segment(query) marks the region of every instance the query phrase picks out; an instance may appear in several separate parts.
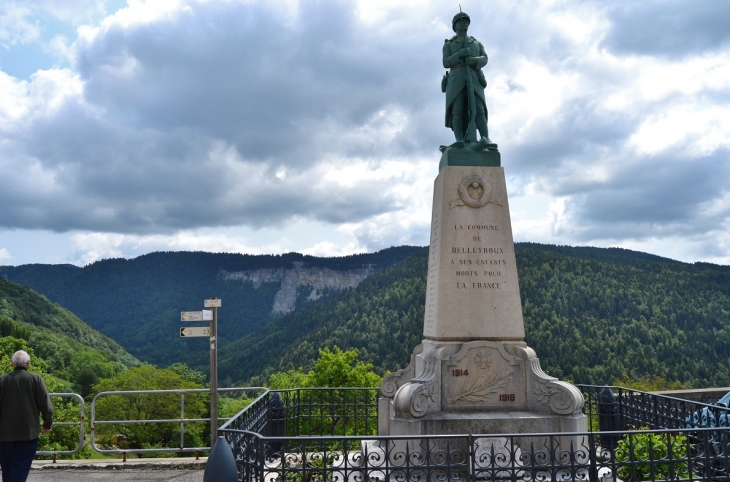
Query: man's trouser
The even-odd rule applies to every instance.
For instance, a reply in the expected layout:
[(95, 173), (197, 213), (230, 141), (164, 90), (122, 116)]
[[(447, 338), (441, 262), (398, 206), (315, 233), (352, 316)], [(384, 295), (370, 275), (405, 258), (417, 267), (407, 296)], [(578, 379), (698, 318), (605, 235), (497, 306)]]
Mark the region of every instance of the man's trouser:
[(2, 471), (2, 482), (25, 482), (28, 476), (38, 445), (38, 438), (28, 441), (0, 441), (0, 467)]

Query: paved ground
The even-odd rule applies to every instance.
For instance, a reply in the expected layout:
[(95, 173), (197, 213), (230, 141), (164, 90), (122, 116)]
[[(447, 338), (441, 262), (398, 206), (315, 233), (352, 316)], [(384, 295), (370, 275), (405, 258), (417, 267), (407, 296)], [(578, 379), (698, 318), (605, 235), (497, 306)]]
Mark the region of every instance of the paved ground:
[(38, 460), (33, 462), (32, 469), (27, 480), (31, 482), (49, 481), (74, 482), (81, 482), (89, 480), (146, 481), (202, 482), (207, 458), (201, 457), (198, 461), (193, 458), (173, 458), (141, 459), (131, 458), (126, 461), (110, 459), (98, 460), (59, 460), (55, 464), (48, 460)]
[(105, 469), (67, 469), (45, 470), (32, 470), (27, 480), (31, 482), (51, 481), (70, 482), (76, 482), (100, 480), (129, 481), (163, 481), (186, 482), (202, 482), (204, 471), (200, 470), (150, 469), (142, 470), (128, 468), (115, 470)]

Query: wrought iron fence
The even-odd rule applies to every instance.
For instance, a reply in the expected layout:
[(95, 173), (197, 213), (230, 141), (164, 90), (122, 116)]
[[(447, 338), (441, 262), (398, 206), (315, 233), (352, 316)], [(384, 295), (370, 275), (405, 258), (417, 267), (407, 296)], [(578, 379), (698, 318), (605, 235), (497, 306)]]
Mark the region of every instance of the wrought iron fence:
[[(581, 386), (586, 398), (585, 413), (594, 423), (591, 431), (582, 433), (503, 434), (381, 437), (374, 435), (377, 407), (374, 390), (362, 391), (363, 407), (357, 407), (357, 392), (343, 389), (297, 390), (265, 393), (218, 431), (225, 436), (235, 455), (240, 480), (247, 482), (357, 482), (369, 480), (409, 482), (429, 481), (488, 480), (550, 481), (559, 480), (611, 481), (668, 480), (730, 481), (730, 428), (693, 422), (697, 413), (701, 423), (703, 410), (722, 420), (723, 408), (616, 387), (609, 387), (617, 417), (605, 417), (606, 401), (600, 398), (606, 387)], [(618, 431), (601, 430), (601, 415), (617, 424)]]
[[(730, 409), (722, 406), (707, 404), (615, 386), (576, 385), (583, 391), (585, 402), (584, 411), (588, 417), (594, 420), (600, 418), (600, 411), (607, 406), (615, 407), (618, 417), (618, 424), (615, 429), (628, 430), (634, 428), (645, 427), (659, 429), (726, 426)], [(600, 429), (606, 430), (607, 426)]]

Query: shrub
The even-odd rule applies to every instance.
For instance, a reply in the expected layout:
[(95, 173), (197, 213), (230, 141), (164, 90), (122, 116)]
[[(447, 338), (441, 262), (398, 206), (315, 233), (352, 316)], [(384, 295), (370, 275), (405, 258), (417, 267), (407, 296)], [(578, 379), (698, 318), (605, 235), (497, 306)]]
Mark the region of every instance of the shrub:
[(688, 478), (690, 473), (689, 464), (686, 456), (689, 443), (686, 436), (677, 434), (646, 432), (642, 433), (632, 432), (625, 435), (619, 442), (615, 452), (616, 460), (619, 464), (617, 471), (618, 477), (627, 482), (632, 481), (661, 480), (674, 480), (678, 478)]

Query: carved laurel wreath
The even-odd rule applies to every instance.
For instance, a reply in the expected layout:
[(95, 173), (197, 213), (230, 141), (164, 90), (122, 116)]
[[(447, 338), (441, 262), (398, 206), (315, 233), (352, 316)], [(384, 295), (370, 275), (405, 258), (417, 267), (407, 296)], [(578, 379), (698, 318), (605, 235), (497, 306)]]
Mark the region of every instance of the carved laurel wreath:
[[(468, 206), (472, 208), (480, 208), (492, 202), (501, 206), (501, 201), (491, 201), (492, 188), (490, 184), (477, 175), (472, 175), (465, 178), (458, 186), (459, 199), (450, 201), (450, 210), (457, 206)], [(476, 198), (471, 197), (469, 190), (471, 188), (475, 190), (480, 189), (482, 190), (482, 194), (480, 197)]]
[[(459, 196), (462, 201), (466, 205), (473, 208), (479, 208), (488, 204), (490, 199), (492, 189), (490, 184), (486, 182), (478, 175), (467, 176), (460, 184), (458, 189), (459, 193)], [(469, 193), (469, 186), (474, 189), (481, 188), (483, 192), (482, 196), (479, 198), (472, 198)]]

